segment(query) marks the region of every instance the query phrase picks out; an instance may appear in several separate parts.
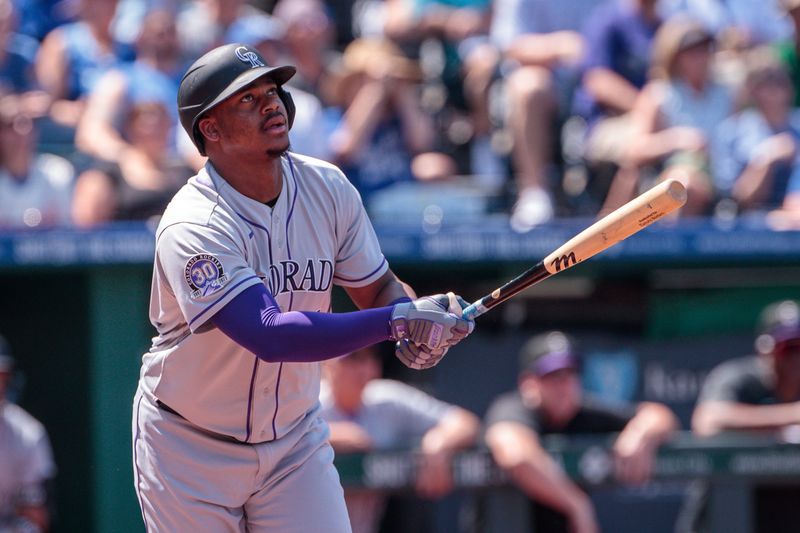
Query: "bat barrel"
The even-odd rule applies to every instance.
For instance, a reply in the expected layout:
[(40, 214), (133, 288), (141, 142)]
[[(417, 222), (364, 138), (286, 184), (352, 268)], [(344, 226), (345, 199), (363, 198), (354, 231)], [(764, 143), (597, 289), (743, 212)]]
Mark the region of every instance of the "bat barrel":
[(528, 287), (550, 276), (573, 266), (601, 252), (641, 230), (684, 205), (687, 199), (686, 188), (677, 180), (666, 180), (596, 222), (565, 243), (536, 265), (464, 309), (462, 313), (463, 318), (474, 319)]

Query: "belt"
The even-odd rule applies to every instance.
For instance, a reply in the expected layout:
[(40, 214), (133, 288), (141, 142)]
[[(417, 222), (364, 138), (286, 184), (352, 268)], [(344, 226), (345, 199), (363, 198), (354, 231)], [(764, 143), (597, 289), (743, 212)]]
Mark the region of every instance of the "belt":
[(232, 436), (217, 433), (195, 425), (190, 422), (179, 413), (159, 400), (156, 400), (157, 407), (162, 410), (178, 417), (186, 421), (194, 427), (198, 431), (212, 438), (238, 444), (252, 444), (247, 442), (239, 440)]

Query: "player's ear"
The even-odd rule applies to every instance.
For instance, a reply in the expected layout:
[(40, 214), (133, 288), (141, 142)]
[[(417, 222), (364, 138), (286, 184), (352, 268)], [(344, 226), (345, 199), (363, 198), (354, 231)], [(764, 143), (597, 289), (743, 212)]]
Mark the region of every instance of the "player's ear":
[(208, 140), (214, 142), (219, 141), (220, 135), (217, 123), (212, 117), (206, 116), (198, 120), (197, 127), (202, 135)]

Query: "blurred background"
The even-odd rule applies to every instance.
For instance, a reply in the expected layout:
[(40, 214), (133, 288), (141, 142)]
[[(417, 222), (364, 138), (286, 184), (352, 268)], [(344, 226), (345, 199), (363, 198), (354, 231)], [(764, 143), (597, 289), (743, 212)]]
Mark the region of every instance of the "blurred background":
[[(689, 203), (677, 214), (578, 267), (538, 285), (479, 319), (477, 331), (435, 368), (418, 374), (407, 370), (381, 346), (382, 376), (403, 382), (474, 415), (481, 425), (454, 471), (454, 488), (441, 498), (423, 498), (413, 487), (413, 444), (381, 463), (381, 455), (340, 463), (343, 482), (390, 496), (378, 530), (388, 532), (558, 531), (532, 525), (525, 497), (485, 440), (488, 409), (499, 396), (521, 385), (520, 351), (531, 336), (558, 329), (575, 339), (582, 390), (611, 406), (663, 405), (676, 417), (647, 481), (624, 484), (609, 465), (618, 452), (609, 436), (576, 441), (542, 437), (542, 445), (571, 481), (590, 498), (599, 530), (606, 532), (717, 531), (732, 532), (795, 531), (800, 517), (800, 374), (786, 387), (777, 364), (758, 376), (765, 392), (731, 397), (701, 395), (713, 368), (743, 357), (797, 357), (800, 328), (795, 313), (764, 326), (764, 310), (772, 303), (800, 299), (800, 0), (0, 0), (0, 330), (7, 405), (16, 404), (39, 422), (47, 437), (37, 464), (14, 470), (0, 457), (0, 532), (13, 531), (13, 480), (36, 471), (44, 491), (28, 503), (47, 514), (51, 532), (143, 532), (132, 479), (130, 409), (141, 359), (154, 333), (148, 319), (154, 226), (171, 196), (205, 163), (179, 125), (175, 103), (180, 78), (196, 57), (222, 43), (239, 42), (257, 47), (271, 65), (293, 64), (299, 71), (287, 87), (299, 109), (290, 135), (292, 150), (337, 163), (360, 192), (393, 270), (422, 294), (454, 290), (471, 302), (532, 265), (596, 219), (664, 179), (679, 179), (689, 190)], [(697, 414), (698, 398), (749, 404), (781, 404), (789, 409), (773, 424), (703, 424)], [(336, 292), (334, 311), (351, 308), (343, 292)], [(686, 525), (686, 514), (705, 517), (702, 527)], [(703, 512), (686, 510), (701, 499)]]

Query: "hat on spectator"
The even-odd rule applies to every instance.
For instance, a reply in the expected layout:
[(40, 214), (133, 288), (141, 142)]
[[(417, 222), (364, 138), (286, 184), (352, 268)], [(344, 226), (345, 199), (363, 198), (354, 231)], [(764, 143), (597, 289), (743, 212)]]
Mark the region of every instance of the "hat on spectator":
[(521, 372), (533, 373), (538, 376), (543, 376), (556, 371), (566, 369), (578, 370), (580, 366), (580, 359), (575, 342), (571, 337), (560, 331), (550, 331), (533, 337), (523, 345), (520, 355)]
[(0, 372), (7, 373), (12, 372), (14, 365), (14, 360), (12, 356), (10, 347), (6, 340), (0, 335)]
[(703, 24), (698, 21), (682, 15), (678, 15), (668, 20), (657, 30), (653, 43), (651, 52), (652, 56), (650, 77), (669, 80), (674, 77), (676, 59), (679, 53), (702, 44), (710, 44), (714, 42), (714, 36)]
[(759, 334), (756, 340), (756, 349), (763, 354), (777, 353), (783, 347), (797, 344), (800, 348), (800, 304), (793, 300), (785, 300), (768, 305), (762, 312), (760, 317)]

